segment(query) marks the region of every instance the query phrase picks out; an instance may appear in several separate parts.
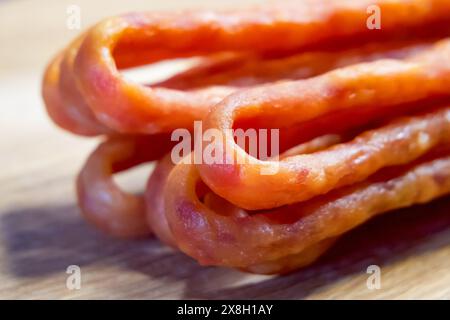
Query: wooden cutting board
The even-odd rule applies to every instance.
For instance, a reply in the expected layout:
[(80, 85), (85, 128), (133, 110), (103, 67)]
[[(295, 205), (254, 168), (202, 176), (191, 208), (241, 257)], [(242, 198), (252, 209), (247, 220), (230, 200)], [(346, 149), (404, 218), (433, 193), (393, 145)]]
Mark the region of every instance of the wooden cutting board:
[[(450, 298), (450, 199), (444, 199), (429, 205), (392, 213), (379, 218), (343, 237), (326, 256), (313, 266), (289, 275), (280, 277), (256, 276), (222, 268), (202, 267), (191, 259), (160, 244), (157, 240), (123, 241), (112, 239), (98, 232), (80, 218), (75, 202), (73, 183), (75, 175), (90, 151), (95, 147), (97, 140), (75, 137), (56, 128), (47, 118), (40, 97), (40, 81), (43, 68), (52, 55), (80, 31), (66, 28), (67, 7), (75, 2), (70, 0), (40, 1), (4, 1), (0, 2), (0, 173), (0, 298), (57, 299), (96, 298), (102, 299), (121, 298), (144, 299), (175, 298), (203, 298), (207, 299), (232, 298), (357, 299)], [(174, 0), (132, 1), (78, 1), (81, 11), (81, 24), (85, 27), (105, 16), (133, 10), (153, 10), (208, 6), (223, 7), (226, 1), (178, 1)], [(143, 187), (149, 168), (145, 167), (119, 178), (120, 183), (129, 188)], [(73, 290), (66, 288), (67, 268), (71, 265), (78, 265), (81, 271), (81, 289)], [(381, 288), (369, 289), (367, 268), (372, 265), (379, 266), (381, 271)], [(226, 6), (233, 7), (250, 1), (227, 1)]]

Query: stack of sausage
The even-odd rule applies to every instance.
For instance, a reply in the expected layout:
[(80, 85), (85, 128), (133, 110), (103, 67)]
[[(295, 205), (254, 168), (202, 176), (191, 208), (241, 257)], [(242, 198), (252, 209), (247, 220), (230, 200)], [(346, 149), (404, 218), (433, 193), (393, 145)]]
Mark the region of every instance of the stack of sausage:
[[(47, 68), (43, 82), (43, 95), (48, 112), (56, 124), (73, 133), (88, 136), (102, 135), (105, 139), (89, 157), (77, 179), (78, 201), (84, 216), (98, 227), (115, 236), (138, 237), (154, 234), (164, 242), (182, 251), (202, 264), (232, 267), (256, 273), (284, 273), (311, 263), (331, 247), (340, 236), (376, 215), (395, 209), (428, 202), (450, 193), (450, 0), (303, 0), (272, 3), (246, 10), (224, 12), (134, 13), (107, 19), (87, 30), (56, 56)], [(195, 120), (202, 120), (203, 130), (217, 129), (224, 138), (213, 142), (218, 158), (235, 160), (215, 163), (174, 163), (171, 151), (174, 145), (170, 134), (181, 127), (191, 131)], [(164, 60), (199, 56), (198, 64), (164, 81), (146, 85), (129, 80), (119, 71)], [(258, 159), (238, 145), (231, 129), (279, 129), (280, 155), (275, 158)], [(157, 161), (143, 196), (122, 191), (113, 181), (113, 174), (150, 161)], [(380, 27), (368, 28), (369, 6), (380, 11)]]

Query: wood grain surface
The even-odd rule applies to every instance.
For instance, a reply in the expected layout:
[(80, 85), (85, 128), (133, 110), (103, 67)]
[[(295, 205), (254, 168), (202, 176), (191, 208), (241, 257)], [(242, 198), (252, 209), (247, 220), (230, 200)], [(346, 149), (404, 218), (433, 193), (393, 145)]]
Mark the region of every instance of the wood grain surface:
[[(255, 1), (198, 1), (154, 0), (136, 1), (46, 0), (34, 1), (28, 0), (0, 1), (0, 298), (43, 299), (102, 299), (123, 298), (127, 299), (194, 298), (209, 299), (230, 298), (357, 299), (450, 298), (450, 198), (444, 199), (429, 205), (391, 213), (376, 219), (342, 238), (334, 248), (316, 264), (306, 269), (281, 277), (255, 276), (228, 269), (201, 267), (193, 260), (160, 244), (157, 240), (123, 241), (110, 238), (98, 232), (79, 216), (74, 197), (74, 177), (90, 151), (95, 147), (97, 140), (73, 136), (55, 127), (46, 116), (40, 96), (40, 84), (43, 68), (50, 58), (80, 31), (66, 28), (67, 7), (73, 3), (81, 8), (82, 27), (86, 27), (105, 16), (135, 10), (169, 10), (192, 7), (234, 7)], [(149, 170), (148, 166), (117, 179), (127, 188), (142, 188)], [(80, 290), (69, 290), (66, 286), (66, 267), (77, 264), (81, 268), (82, 282)], [(381, 269), (381, 289), (368, 290), (366, 283), (369, 276), (366, 271), (369, 265), (378, 265)]]

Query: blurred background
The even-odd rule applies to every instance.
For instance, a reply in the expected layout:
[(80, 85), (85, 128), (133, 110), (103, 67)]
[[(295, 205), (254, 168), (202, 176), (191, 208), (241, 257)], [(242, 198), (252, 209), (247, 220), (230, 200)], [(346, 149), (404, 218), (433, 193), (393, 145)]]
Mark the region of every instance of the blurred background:
[[(104, 236), (85, 223), (79, 215), (75, 202), (74, 179), (84, 160), (97, 143), (97, 139), (79, 138), (59, 129), (47, 118), (40, 94), (42, 73), (50, 59), (84, 29), (105, 17), (131, 11), (179, 10), (189, 8), (234, 8), (251, 3), (261, 3), (261, 0), (147, 0), (143, 1), (79, 0), (0, 0), (0, 298), (134, 298), (140, 299), (163, 298), (412, 298), (450, 298), (450, 222), (448, 216), (448, 200), (443, 200), (428, 206), (400, 212), (372, 222), (341, 240), (336, 249), (314, 266), (284, 277), (272, 277), (248, 275), (237, 271), (202, 267), (181, 253), (175, 253), (152, 239), (139, 241), (120, 241)], [(66, 268), (72, 264), (80, 266), (82, 273), (82, 289), (70, 291), (66, 286)], [(382, 268), (382, 289), (373, 291), (366, 287), (367, 267), (374, 263)], [(74, 5), (80, 8), (81, 30), (67, 28), (68, 8)], [(148, 168), (124, 179), (124, 183), (144, 185)]]

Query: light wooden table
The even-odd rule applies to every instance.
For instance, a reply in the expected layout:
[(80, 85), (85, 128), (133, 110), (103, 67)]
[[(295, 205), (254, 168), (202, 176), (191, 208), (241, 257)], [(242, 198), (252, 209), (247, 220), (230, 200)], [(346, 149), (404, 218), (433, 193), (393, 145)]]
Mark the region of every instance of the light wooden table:
[[(83, 28), (107, 15), (136, 10), (175, 9), (183, 7), (224, 6), (225, 1), (198, 1), (152, 0), (138, 1), (44, 0), (38, 1), (26, 0), (6, 1), (2, 0), (0, 7), (0, 298), (74, 299), (79, 298), (126, 298), (143, 299), (166, 298), (306, 298), (310, 299), (329, 298), (371, 299), (376, 298), (450, 298), (450, 198), (428, 206), (391, 214), (378, 219), (344, 237), (332, 251), (314, 266), (287, 276), (279, 277), (255, 276), (227, 269), (199, 267), (196, 262), (180, 253), (172, 251), (153, 239), (138, 241), (119, 241), (102, 235), (80, 218), (75, 204), (73, 182), (78, 169), (97, 141), (72, 136), (56, 128), (46, 116), (40, 96), (40, 81), (43, 68), (52, 55), (79, 32), (66, 29), (66, 9), (71, 4), (80, 5)], [(81, 266), (82, 284), (80, 291), (66, 289), (66, 268), (70, 265)], [(368, 266), (374, 264), (381, 267), (381, 290), (369, 290), (366, 285)], [(127, 177), (120, 177), (121, 183), (130, 187), (144, 186), (143, 169)], [(226, 6), (236, 6), (250, 1), (226, 0)]]

